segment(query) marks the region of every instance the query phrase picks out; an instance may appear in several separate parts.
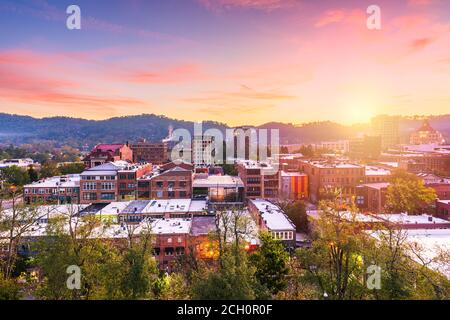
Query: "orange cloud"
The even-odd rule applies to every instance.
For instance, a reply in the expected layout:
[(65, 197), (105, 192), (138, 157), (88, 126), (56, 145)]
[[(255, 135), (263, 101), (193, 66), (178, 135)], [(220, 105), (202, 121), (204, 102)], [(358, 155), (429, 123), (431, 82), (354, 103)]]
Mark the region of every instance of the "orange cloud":
[(434, 41), (432, 38), (420, 38), (413, 40), (410, 44), (410, 48), (413, 50), (419, 50), (423, 49), (429, 45)]

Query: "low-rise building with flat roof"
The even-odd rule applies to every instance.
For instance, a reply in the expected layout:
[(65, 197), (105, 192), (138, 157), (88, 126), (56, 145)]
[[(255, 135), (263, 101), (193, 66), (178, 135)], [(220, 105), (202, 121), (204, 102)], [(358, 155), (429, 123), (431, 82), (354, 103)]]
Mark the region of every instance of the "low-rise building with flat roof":
[(281, 208), (274, 204), (264, 199), (253, 199), (248, 201), (248, 208), (254, 219), (259, 229), (263, 231), (267, 231), (271, 233), (275, 239), (281, 240), (288, 248), (295, 248), (296, 234), (296, 228), (292, 221), (288, 218)]

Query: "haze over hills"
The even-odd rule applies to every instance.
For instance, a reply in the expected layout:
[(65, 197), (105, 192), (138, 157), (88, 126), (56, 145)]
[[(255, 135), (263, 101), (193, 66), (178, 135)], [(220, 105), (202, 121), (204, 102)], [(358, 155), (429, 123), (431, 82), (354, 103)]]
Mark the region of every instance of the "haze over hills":
[[(85, 145), (92, 146), (99, 142), (110, 143), (117, 142), (134, 141), (140, 138), (145, 138), (150, 141), (159, 141), (167, 136), (169, 127), (174, 129), (183, 128), (193, 131), (194, 122), (169, 118), (161, 115), (147, 114), (111, 118), (104, 120), (88, 120), (79, 118), (55, 117), (38, 119), (33, 117), (0, 113), (0, 143), (5, 144), (12, 143), (17, 144), (41, 141), (52, 141), (58, 144), (67, 144), (77, 147)], [(318, 141), (335, 140), (349, 138), (361, 133), (367, 132), (370, 126), (365, 124), (348, 126), (329, 121), (308, 123), (300, 125), (272, 122), (257, 126), (259, 128), (280, 130), (280, 139), (282, 144), (292, 143), (309, 143)], [(430, 124), (436, 129), (442, 132), (446, 138), (450, 137), (450, 115), (443, 115), (439, 116), (429, 116)], [(420, 126), (421, 117), (402, 117), (400, 124), (401, 135), (406, 136), (412, 131)], [(211, 121), (203, 121), (203, 130), (210, 128), (217, 128), (221, 130), (228, 128), (227, 124)]]

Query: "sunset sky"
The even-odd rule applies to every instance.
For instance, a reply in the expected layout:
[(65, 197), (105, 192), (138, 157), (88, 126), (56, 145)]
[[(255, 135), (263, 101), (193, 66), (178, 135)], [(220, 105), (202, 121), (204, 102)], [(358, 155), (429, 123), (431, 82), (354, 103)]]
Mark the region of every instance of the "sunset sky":
[[(97, 119), (145, 113), (154, 113), (187, 120), (217, 120), (231, 125), (256, 124), (272, 121), (296, 123), (320, 120), (330, 120), (348, 124), (368, 121), (374, 114), (450, 114), (450, 0), (381, 0), (361, 1), (265, 0), (172, 0), (156, 1), (134, 0), (121, 1), (41, 0), (18, 1), (0, 0), (0, 111), (41, 117), (59, 115)], [(82, 15), (82, 30), (66, 29), (66, 7), (71, 4), (80, 5)], [(381, 7), (382, 29), (378, 31), (366, 29), (367, 6), (375, 3)]]

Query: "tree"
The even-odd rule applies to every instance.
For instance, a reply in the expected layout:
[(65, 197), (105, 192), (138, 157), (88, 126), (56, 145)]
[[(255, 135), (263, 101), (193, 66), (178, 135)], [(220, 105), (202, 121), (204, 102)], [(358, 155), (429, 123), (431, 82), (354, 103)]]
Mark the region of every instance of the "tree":
[(250, 257), (250, 261), (256, 270), (255, 275), (257, 280), (269, 290), (272, 294), (276, 294), (280, 291), (286, 288), (287, 282), (287, 276), (289, 272), (287, 264), (289, 257), (283, 245), (280, 241), (274, 239), (270, 233), (262, 233), (260, 236), (261, 245), (257, 252), (253, 253)]
[(31, 182), (34, 182), (39, 180), (38, 175), (38, 173), (34, 169), (32, 165), (30, 165), (28, 169), (28, 173), (29, 179)]
[(222, 164), (222, 167), (225, 175), (237, 176), (238, 173), (235, 166), (232, 164)]
[(316, 224), (316, 232), (312, 247), (307, 249), (299, 249), (297, 252), (297, 257), (302, 268), (306, 271), (303, 280), (313, 284), (317, 287), (317, 298), (327, 298), (339, 300), (361, 298), (365, 293), (365, 288), (363, 284), (364, 268), (363, 263), (364, 261), (361, 252), (368, 237), (358, 226), (356, 222), (356, 209), (353, 205), (346, 210), (342, 210), (340, 201), (336, 200), (334, 201), (321, 201), (319, 205), (320, 212), (320, 217)]
[[(122, 283), (122, 289), (126, 297), (132, 299), (149, 298), (151, 295), (151, 290), (158, 277), (158, 270), (156, 261), (152, 255), (153, 250), (152, 243), (152, 235), (150, 222), (147, 222), (143, 227), (132, 225), (127, 225), (128, 239), (128, 247), (124, 254), (125, 273)], [(139, 235), (134, 234), (139, 231)]]
[(256, 269), (248, 264), (245, 252), (240, 251), (240, 255), (239, 264), (237, 264), (235, 255), (230, 252), (228, 252), (222, 256), (222, 266), (217, 270), (210, 269), (202, 270), (196, 274), (193, 283), (192, 294), (194, 299), (205, 300), (249, 300), (263, 297), (264, 290), (254, 276)]
[(16, 188), (12, 187), (9, 191), (11, 198), (11, 209), (4, 209), (2, 205), (2, 200), (0, 200), (0, 231), (3, 235), (7, 246), (7, 250), (4, 261), (2, 265), (2, 272), (5, 279), (8, 279), (12, 276), (18, 256), (17, 247), (21, 244), (26, 233), (33, 229), (37, 221), (43, 217), (45, 213), (32, 206), (26, 206), (20, 203), (19, 200), (21, 196), (17, 193)]
[(30, 182), (30, 178), (27, 171), (17, 166), (12, 166), (10, 167), (4, 168), (0, 170), (0, 177), (8, 183), (15, 186), (20, 187)]
[(160, 300), (185, 300), (190, 298), (190, 294), (188, 284), (184, 276), (180, 273), (172, 273), (170, 274), (163, 272), (157, 280), (155, 281), (153, 289), (156, 298)]
[(84, 171), (85, 170), (85, 166), (84, 163), (80, 162), (78, 163), (73, 163), (65, 164), (59, 167), (59, 169), (62, 175), (73, 174), (78, 174)]
[(61, 175), (61, 172), (57, 166), (56, 163), (52, 162), (46, 162), (42, 167), (40, 171), (40, 177), (42, 178), (46, 178), (50, 177), (57, 176)]
[(199, 270), (194, 272), (192, 283), (192, 295), (194, 299), (215, 299), (219, 300), (236, 299), (246, 300), (255, 298), (262, 299), (268, 298), (268, 293), (266, 288), (259, 283), (255, 276), (256, 268), (249, 263), (246, 249), (246, 241), (255, 235), (254, 225), (251, 223), (251, 219), (247, 212), (239, 209), (224, 211), (217, 211), (215, 220), (216, 224), (216, 229), (211, 235), (211, 239), (217, 243), (217, 265), (199, 268)]
[(286, 214), (292, 221), (296, 227), (296, 232), (302, 232), (309, 233), (309, 225), (308, 218), (305, 205), (303, 201), (295, 201), (293, 202), (288, 202), (281, 204), (282, 209)]
[(20, 294), (20, 289), (15, 280), (13, 279), (5, 279), (3, 275), (0, 272), (0, 300), (16, 300), (20, 299), (21, 295)]
[(421, 214), (425, 208), (433, 202), (437, 198), (434, 189), (426, 187), (421, 179), (415, 175), (399, 169), (398, 171), (394, 172), (390, 180), (390, 184), (387, 189), (386, 196), (386, 209), (390, 212), (396, 213), (405, 212), (412, 214)]

